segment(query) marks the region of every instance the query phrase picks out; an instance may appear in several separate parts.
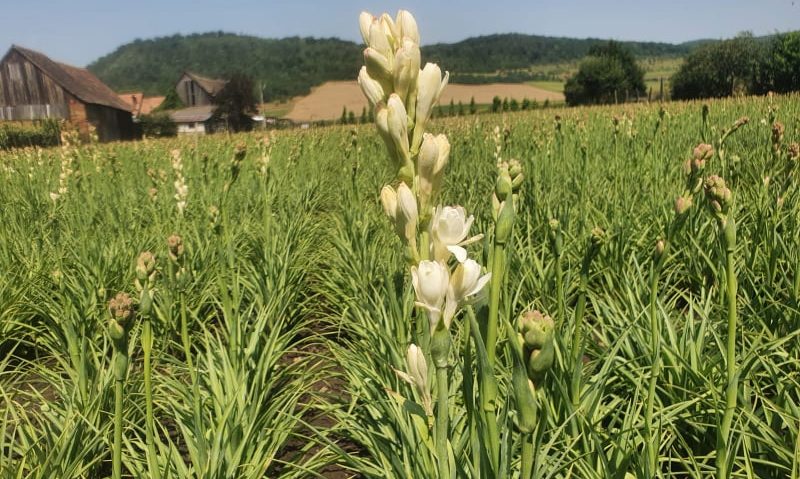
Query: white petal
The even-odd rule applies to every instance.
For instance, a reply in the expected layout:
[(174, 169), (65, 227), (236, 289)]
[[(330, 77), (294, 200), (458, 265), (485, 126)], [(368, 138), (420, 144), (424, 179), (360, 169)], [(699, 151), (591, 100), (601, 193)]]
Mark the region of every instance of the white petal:
[(449, 251), (457, 258), (458, 262), (463, 263), (467, 258), (467, 251), (463, 247), (455, 245), (447, 246), (448, 251)]

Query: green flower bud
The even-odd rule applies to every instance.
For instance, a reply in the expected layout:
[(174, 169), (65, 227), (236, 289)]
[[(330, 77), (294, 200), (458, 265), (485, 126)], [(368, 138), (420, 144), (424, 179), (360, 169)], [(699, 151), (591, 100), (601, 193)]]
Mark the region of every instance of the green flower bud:
[(184, 246), (183, 242), (182, 237), (176, 234), (172, 234), (167, 240), (169, 254), (169, 258), (174, 262), (178, 262), (182, 259), (184, 252)]
[(501, 168), (498, 175), (495, 187), (495, 194), (500, 202), (507, 201), (512, 193), (513, 189), (512, 181), (511, 177), (507, 168)]
[(129, 295), (125, 293), (118, 293), (115, 297), (110, 300), (108, 304), (109, 311), (113, 320), (123, 328), (127, 327), (132, 321), (135, 315), (133, 302)]
[(443, 368), (447, 367), (451, 340), (449, 330), (444, 326), (444, 322), (440, 320), (439, 325), (433, 332), (430, 345), (431, 349), (431, 355), (434, 365), (438, 368)]
[(523, 348), (529, 379), (535, 383), (541, 380), (544, 374), (552, 365), (554, 361), (554, 321), (548, 316), (544, 315), (538, 311), (529, 311), (518, 317), (517, 330), (523, 341)]
[(790, 160), (796, 163), (800, 160), (800, 144), (796, 143), (793, 143), (789, 145), (788, 150), (788, 156)]
[(656, 243), (654, 248), (653, 259), (656, 263), (660, 260), (664, 253), (666, 249), (666, 243), (664, 239), (659, 239)]
[(136, 270), (137, 279), (142, 282), (154, 279), (155, 270), (156, 268), (156, 260), (154, 255), (149, 250), (141, 253), (137, 259)]
[(495, 232), (495, 238), (494, 240), (496, 244), (501, 245), (505, 244), (511, 236), (514, 222), (515, 220), (515, 214), (512, 202), (508, 201), (505, 201), (500, 204), (498, 216), (496, 221)]
[(682, 216), (686, 214), (692, 205), (692, 197), (683, 195), (678, 197), (675, 201), (674, 207), (674, 211), (677, 216)]
[(152, 309), (153, 300), (152, 293), (145, 284), (145, 286), (140, 297), (138, 309), (139, 314), (145, 317), (149, 315)]
[(727, 214), (732, 201), (732, 194), (730, 190), (726, 185), (724, 179), (716, 175), (712, 175), (707, 177), (704, 184), (706, 197), (708, 200), (713, 213), (721, 219), (721, 215)]
[(563, 250), (563, 237), (560, 226), (560, 222), (556, 219), (553, 218), (549, 220), (549, 229), (548, 236), (553, 253), (557, 256), (560, 256)]
[(125, 336), (126, 333), (125, 328), (112, 318), (108, 325), (108, 333), (111, 338), (115, 343), (122, 340)]

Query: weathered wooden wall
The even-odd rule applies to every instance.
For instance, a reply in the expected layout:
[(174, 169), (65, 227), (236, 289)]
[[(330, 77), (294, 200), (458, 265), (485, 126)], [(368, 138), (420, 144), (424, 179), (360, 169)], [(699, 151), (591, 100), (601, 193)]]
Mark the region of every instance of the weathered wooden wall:
[(179, 81), (176, 86), (176, 92), (186, 107), (199, 106), (203, 106), (212, 104), (212, 98), (195, 82), (188, 75), (184, 75)]
[(85, 106), (85, 123), (91, 124), (95, 127), (100, 141), (130, 140), (135, 138), (135, 128), (130, 114), (123, 111), (108, 107), (93, 104)]
[(16, 51), (12, 50), (0, 63), (0, 120), (32, 120), (46, 118), (62, 118), (66, 119), (70, 116), (68, 104), (71, 96), (52, 80)]

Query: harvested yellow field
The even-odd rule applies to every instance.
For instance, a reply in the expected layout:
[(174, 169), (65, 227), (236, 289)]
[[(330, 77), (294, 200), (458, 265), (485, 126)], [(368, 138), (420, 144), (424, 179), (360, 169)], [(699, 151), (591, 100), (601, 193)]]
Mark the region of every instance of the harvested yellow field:
[[(308, 121), (331, 120), (340, 118), (343, 108), (354, 112), (358, 116), (368, 104), (356, 81), (335, 81), (326, 83), (312, 90), (309, 95), (296, 99), (292, 108), (285, 117), (297, 122)], [(514, 99), (521, 101), (525, 98), (542, 102), (546, 100), (552, 101), (564, 101), (563, 94), (524, 84), (516, 84), (494, 83), (496, 84), (476, 85), (450, 84), (446, 87), (440, 99), (440, 105), (447, 105), (452, 101), (457, 104), (462, 101), (466, 106), (474, 96), (476, 104), (490, 104), (495, 97)]]

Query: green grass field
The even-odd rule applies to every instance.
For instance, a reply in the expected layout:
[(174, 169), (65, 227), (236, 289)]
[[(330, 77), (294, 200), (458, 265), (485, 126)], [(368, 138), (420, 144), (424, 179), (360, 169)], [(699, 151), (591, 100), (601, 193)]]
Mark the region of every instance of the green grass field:
[[(418, 335), (413, 289), (399, 242), (379, 203), (380, 189), (394, 178), (381, 140), (372, 125), (282, 131), (264, 140), (263, 134), (240, 134), (0, 152), (0, 473), (0, 477), (58, 478), (110, 476), (116, 385), (124, 388), (121, 416), (123, 476), (136, 477), (279, 478), (336, 477), (430, 478), (432, 435), (417, 392), (394, 372), (406, 369), (406, 348)], [(733, 477), (796, 478), (800, 470), (800, 329), (800, 161), (789, 145), (800, 141), (800, 96), (711, 100), (705, 122), (702, 102), (561, 109), (436, 119), (428, 130), (449, 135), (452, 149), (440, 203), (462, 205), (476, 217), (471, 229), (487, 238), (467, 249), (488, 266), (493, 228), (492, 203), (498, 160), (519, 159), (523, 172), (499, 313), (510, 322), (531, 308), (550, 314), (555, 323), (555, 364), (537, 383), (534, 477), (643, 478), (652, 452), (659, 477), (713, 478), (717, 457), (716, 436), (729, 383), (737, 395), (727, 449)], [(450, 460), (454, 478), (480, 477), (474, 397), (462, 392), (476, 380), (477, 357), (464, 314), (453, 319), (449, 373)], [(725, 249), (713, 203), (697, 191), (677, 228), (673, 203), (687, 189), (684, 164), (703, 141), (715, 147), (701, 174), (724, 176), (733, 198), (726, 217), (737, 225), (738, 241)], [(501, 323), (495, 368), (503, 477), (518, 477), (524, 444), (517, 428), (508, 323)], [(110, 336), (108, 302), (118, 291), (130, 294), (140, 313), (127, 324), (129, 363), (119, 382), (119, 341)], [(728, 321), (732, 303), (739, 320), (733, 339), (735, 382), (728, 382)], [(146, 250), (155, 254), (156, 269), (137, 274), (137, 257)], [(145, 348), (151, 361), (152, 400), (145, 395)], [(148, 314), (142, 314), (143, 284), (154, 298)], [(659, 239), (670, 241), (656, 264), (652, 258)], [(153, 440), (147, 441), (148, 404), (152, 404)], [(560, 248), (553, 247), (552, 219), (558, 220)], [(780, 138), (771, 132), (776, 120), (786, 127)], [(750, 121), (726, 135), (741, 116)]]

